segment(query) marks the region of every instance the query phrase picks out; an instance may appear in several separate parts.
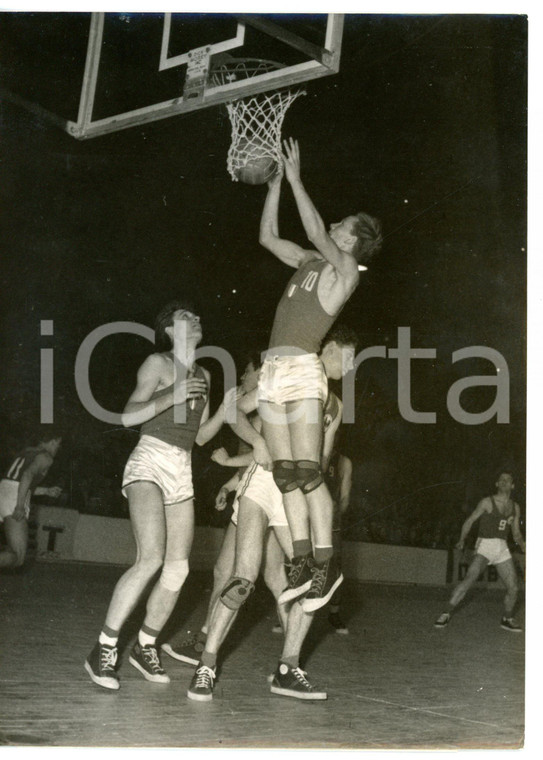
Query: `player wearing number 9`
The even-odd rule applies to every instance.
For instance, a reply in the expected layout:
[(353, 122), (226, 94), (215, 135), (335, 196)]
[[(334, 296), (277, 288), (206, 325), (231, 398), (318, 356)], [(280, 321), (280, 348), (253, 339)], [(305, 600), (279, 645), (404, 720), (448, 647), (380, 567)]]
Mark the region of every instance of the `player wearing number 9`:
[(513, 475), (507, 471), (501, 471), (496, 481), (496, 494), (483, 498), (469, 517), (463, 523), (459, 540), (455, 548), (463, 551), (466, 538), (475, 522), (479, 520), (479, 528), (474, 557), (463, 580), (455, 588), (450, 598), (448, 611), (441, 614), (434, 624), (438, 628), (444, 628), (449, 622), (452, 613), (489, 564), (494, 565), (498, 574), (506, 588), (504, 603), (504, 614), (501, 620), (501, 627), (508, 631), (519, 632), (523, 629), (512, 618), (517, 599), (518, 589), (517, 574), (507, 541), (510, 530), (516, 543), (524, 553), (525, 544), (520, 531), (520, 507), (510, 498), (514, 488)]

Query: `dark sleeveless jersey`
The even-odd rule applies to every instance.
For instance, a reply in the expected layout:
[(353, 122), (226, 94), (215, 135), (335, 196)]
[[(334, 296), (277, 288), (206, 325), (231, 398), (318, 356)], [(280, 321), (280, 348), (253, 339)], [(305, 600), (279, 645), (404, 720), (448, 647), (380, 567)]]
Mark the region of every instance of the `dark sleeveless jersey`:
[[(142, 424), (140, 434), (154, 437), (166, 443), (191, 452), (199, 427), (202, 414), (205, 407), (207, 396), (197, 398), (181, 404), (173, 405), (161, 413)], [(151, 400), (158, 398), (171, 391), (173, 385), (152, 394)], [(205, 376), (201, 367), (195, 365), (195, 375), (205, 380)], [(186, 422), (175, 422), (175, 417)]]
[(491, 497), (492, 504), (492, 508), (491, 512), (484, 512), (480, 519), (478, 536), (481, 538), (498, 538), (507, 539), (511, 524), (513, 523), (515, 513), (514, 508), (510, 515), (507, 516), (499, 512), (493, 497)]
[(293, 347), (307, 353), (318, 353), (322, 340), (336, 319), (338, 314), (331, 316), (325, 311), (320, 303), (318, 295), (318, 283), (323, 270), (327, 264), (326, 260), (313, 259), (298, 269), (290, 280), (277, 306), (269, 345), (269, 349), (284, 347)]
[[(20, 482), (23, 474), (39, 453), (44, 453), (43, 450), (36, 448), (27, 448), (19, 454), (16, 457), (8, 468), (2, 479)], [(31, 488), (32, 488), (39, 484), (44, 478), (44, 474), (36, 473), (31, 484)]]

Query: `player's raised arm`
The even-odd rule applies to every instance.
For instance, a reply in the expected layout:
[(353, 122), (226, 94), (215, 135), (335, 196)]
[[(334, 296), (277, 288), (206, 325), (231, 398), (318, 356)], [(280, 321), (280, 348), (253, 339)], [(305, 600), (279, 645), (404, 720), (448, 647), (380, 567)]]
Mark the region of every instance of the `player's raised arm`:
[(344, 253), (337, 245), (328, 233), (321, 217), (308, 194), (302, 182), (300, 172), (301, 168), (299, 147), (297, 142), (291, 138), (290, 141), (284, 141), (284, 151), (283, 159), (286, 176), (291, 186), (297, 205), (301, 220), (308, 238), (327, 261), (335, 268), (339, 275), (352, 281), (353, 286), (357, 283), (359, 278), (357, 262), (353, 257)]
[(268, 184), (268, 190), (261, 219), (259, 240), (260, 244), (272, 253), (284, 263), (292, 267), (297, 268), (315, 253), (305, 250), (295, 243), (279, 236), (278, 214), (283, 168), (281, 164), (272, 180)]

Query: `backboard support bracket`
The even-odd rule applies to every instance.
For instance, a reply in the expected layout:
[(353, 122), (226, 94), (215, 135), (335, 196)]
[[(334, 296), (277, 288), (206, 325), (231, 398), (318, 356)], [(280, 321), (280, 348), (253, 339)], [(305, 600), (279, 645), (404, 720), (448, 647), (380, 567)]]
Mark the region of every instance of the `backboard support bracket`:
[[(76, 121), (63, 118), (26, 98), (4, 89), (3, 96), (63, 129), (76, 139), (88, 139), (207, 107), (271, 90), (291, 86), (339, 72), (339, 68), (344, 18), (343, 14), (328, 14), (324, 47), (312, 43), (261, 16), (250, 14), (234, 15), (238, 26), (233, 37), (177, 55), (169, 55), (172, 20), (172, 13), (164, 13), (162, 40), (157, 69), (161, 71), (183, 65), (187, 67), (182, 91), (174, 98), (103, 118), (93, 119), (104, 39), (105, 12), (91, 12), (83, 78)], [(256, 76), (248, 80), (234, 81), (221, 85), (214, 84), (208, 76), (213, 55), (241, 47), (244, 43), (246, 26), (251, 26), (303, 53), (309, 60)]]

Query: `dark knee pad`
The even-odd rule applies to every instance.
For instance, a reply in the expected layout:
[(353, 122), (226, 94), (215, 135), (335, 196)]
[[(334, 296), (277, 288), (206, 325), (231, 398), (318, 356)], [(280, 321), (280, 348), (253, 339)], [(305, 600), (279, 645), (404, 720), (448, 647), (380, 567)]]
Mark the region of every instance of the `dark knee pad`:
[(278, 488), (281, 493), (288, 493), (294, 490), (298, 487), (298, 483), (296, 463), (290, 460), (275, 460), (273, 463), (272, 476)]
[(246, 601), (254, 589), (254, 584), (250, 580), (238, 577), (231, 577), (221, 592), (220, 598), (223, 604), (228, 608), (232, 610), (238, 610)]
[(308, 460), (298, 460), (296, 463), (296, 477), (298, 486), (302, 491), (305, 494), (309, 493), (319, 487), (324, 481), (320, 463)]

